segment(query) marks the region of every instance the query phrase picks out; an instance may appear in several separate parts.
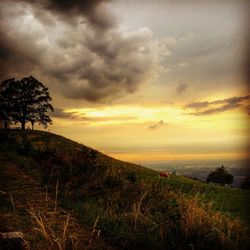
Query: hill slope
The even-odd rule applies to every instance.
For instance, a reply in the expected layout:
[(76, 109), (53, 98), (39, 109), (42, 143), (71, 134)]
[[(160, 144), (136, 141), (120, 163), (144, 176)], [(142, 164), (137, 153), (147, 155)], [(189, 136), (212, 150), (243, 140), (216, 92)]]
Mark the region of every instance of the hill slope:
[[(90, 227), (96, 222), (96, 230), (109, 242), (121, 249), (185, 249), (191, 244), (197, 249), (242, 249), (247, 248), (248, 238), (244, 223), (247, 224), (249, 217), (247, 211), (247, 201), (250, 196), (248, 191), (205, 184), (184, 177), (172, 176), (168, 179), (160, 179), (157, 172), (137, 165), (116, 160), (97, 151), (57, 135), (40, 131), (28, 131), (24, 134), (19, 131), (0, 131), (1, 149), (8, 158), (27, 171), (43, 185), (48, 186), (49, 193), (53, 196), (57, 183), (59, 187), (58, 199), (61, 206), (66, 209), (74, 211), (78, 216), (79, 224)], [(241, 221), (233, 218), (240, 216)]]
[[(0, 177), (0, 188), (1, 192), (0, 210), (1, 214), (0, 219), (0, 232), (17, 231), (21, 231), (24, 235), (25, 240), (28, 242), (29, 249), (39, 250), (50, 249), (66, 248), (66, 245), (68, 248), (83, 249), (87, 248), (92, 250), (105, 249), (113, 249), (99, 238), (95, 240), (94, 244), (90, 242), (92, 238), (91, 230), (87, 229), (78, 223), (77, 218), (72, 211), (67, 211), (56, 204), (55, 199), (46, 192), (46, 188), (37, 180), (27, 173), (25, 169), (21, 168), (13, 162), (6, 159), (0, 151), (1, 174)], [(42, 230), (41, 235), (37, 233), (38, 230)], [(46, 241), (42, 238), (40, 236), (46, 237)], [(67, 221), (67, 227), (64, 226)], [(64, 235), (64, 230), (66, 227), (65, 233)], [(0, 243), (0, 250), (1, 246), (1, 240)], [(6, 248), (10, 249), (14, 248)]]

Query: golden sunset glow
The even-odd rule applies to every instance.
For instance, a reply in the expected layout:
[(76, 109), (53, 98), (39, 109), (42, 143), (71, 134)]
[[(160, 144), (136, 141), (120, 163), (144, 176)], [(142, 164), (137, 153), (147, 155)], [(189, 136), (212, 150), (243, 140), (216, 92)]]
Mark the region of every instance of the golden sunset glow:
[(205, 116), (198, 116), (190, 115), (189, 110), (184, 108), (180, 105), (161, 104), (149, 106), (129, 105), (121, 105), (109, 107), (72, 109), (65, 110), (65, 115), (72, 117), (69, 119), (55, 119), (54, 124), (55, 132), (64, 134), (68, 137), (99, 149), (104, 152), (116, 158), (129, 161), (163, 160), (200, 159), (239, 159), (247, 157), (247, 141), (249, 129), (248, 124), (248, 116), (243, 110), (236, 110)]

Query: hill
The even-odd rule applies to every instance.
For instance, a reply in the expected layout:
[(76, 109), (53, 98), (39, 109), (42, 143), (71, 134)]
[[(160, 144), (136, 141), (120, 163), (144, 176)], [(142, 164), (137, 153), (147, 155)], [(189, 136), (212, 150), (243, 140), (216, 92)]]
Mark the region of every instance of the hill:
[[(67, 211), (72, 211), (79, 225), (95, 232), (108, 244), (121, 249), (185, 249), (189, 248), (200, 249), (247, 249), (249, 242), (247, 225), (249, 221), (247, 201), (250, 197), (249, 191), (203, 183), (187, 178), (173, 175), (169, 178), (160, 178), (159, 173), (141, 166), (117, 160), (88, 147), (57, 135), (41, 131), (0, 131), (1, 151), (3, 158), (13, 163), (28, 175), (45, 187), (52, 199), (57, 198), (61, 208)], [(7, 169), (6, 163), (2, 161), (2, 168)], [(9, 176), (13, 175), (10, 170)]]

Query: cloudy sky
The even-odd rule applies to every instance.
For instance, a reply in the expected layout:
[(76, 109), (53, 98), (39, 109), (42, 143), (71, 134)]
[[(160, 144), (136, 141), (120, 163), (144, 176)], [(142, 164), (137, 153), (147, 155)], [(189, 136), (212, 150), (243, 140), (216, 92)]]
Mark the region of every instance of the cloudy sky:
[(141, 1), (123, 0), (93, 0), (89, 1), (73, 0), (2, 0), (0, 4), (0, 53), (1, 81), (12, 77), (20, 78), (31, 75), (49, 87), (55, 110), (53, 114), (53, 124), (49, 130), (87, 145), (120, 159), (134, 161), (176, 159), (233, 159), (247, 157), (247, 145), (249, 130), (250, 94), (247, 85), (249, 78), (247, 74), (248, 65), (248, 16), (249, 4), (247, 0), (190, 1), (178, 0), (145, 0)]

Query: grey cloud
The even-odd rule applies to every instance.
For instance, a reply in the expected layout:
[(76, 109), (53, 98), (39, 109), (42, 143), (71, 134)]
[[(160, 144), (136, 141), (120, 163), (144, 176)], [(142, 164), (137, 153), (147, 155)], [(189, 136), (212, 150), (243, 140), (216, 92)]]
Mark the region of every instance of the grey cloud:
[(49, 26), (55, 26), (56, 24), (53, 14), (54, 13), (49, 12), (46, 12), (38, 8), (34, 8), (33, 10), (35, 17), (36, 15), (37, 20), (39, 20), (42, 25)]
[(177, 87), (176, 89), (176, 93), (179, 94), (183, 93), (184, 92), (187, 90), (188, 86), (185, 82), (180, 82)]
[(82, 116), (81, 116), (76, 112), (65, 112), (65, 110), (61, 108), (56, 108), (55, 107), (54, 112), (51, 112), (51, 116), (56, 118), (71, 119), (79, 119), (86, 120), (86, 118)]
[(192, 108), (196, 109), (201, 108), (205, 108), (209, 106), (209, 102), (207, 101), (203, 101), (205, 102), (197, 102), (191, 103), (185, 106), (187, 107), (184, 108)]
[[(174, 78), (188, 78), (192, 83), (192, 87), (198, 87), (204, 79), (210, 83), (204, 86), (204, 90), (209, 89), (220, 88), (221, 90), (225, 87), (221, 80), (226, 78), (228, 82), (226, 86), (236, 84), (232, 81), (228, 81), (228, 77), (241, 77), (243, 69), (241, 60), (244, 59), (245, 54), (245, 42), (242, 37), (242, 34), (232, 35), (231, 32), (221, 32), (221, 34), (217, 36), (210, 36), (207, 34), (201, 34), (185, 39), (178, 39), (175, 45), (171, 50), (172, 53), (166, 62), (168, 67), (172, 68), (172, 74)], [(189, 66), (187, 67), (179, 67), (180, 62), (187, 61)]]
[(89, 22), (97, 27), (106, 29), (114, 26), (115, 22), (114, 23), (114, 18), (111, 14), (111, 13), (107, 11), (107, 6), (106, 8), (105, 2), (110, 2), (107, 0), (89, 0), (85, 1), (79, 0), (68, 0), (64, 1), (58, 0), (50, 0), (48, 6), (48, 7), (54, 11), (55, 10), (65, 15), (83, 15), (88, 18)]
[(196, 102), (186, 105), (185, 109), (192, 109), (195, 110), (189, 114), (196, 115), (209, 115), (226, 111), (238, 108), (246, 105), (244, 102), (249, 101), (250, 97), (250, 95), (246, 95), (248, 96), (234, 97), (230, 98), (221, 100), (218, 100), (210, 102), (207, 101), (203, 102)]
[(68, 14), (71, 12), (74, 12), (78, 14), (84, 13), (88, 13), (93, 11), (100, 3), (105, 2), (105, 0), (84, 0), (86, 1), (78, 0), (63, 0), (65, 1), (57, 0), (48, 0), (50, 1), (45, 1), (47, 2), (46, 7), (48, 7), (54, 10), (56, 10), (63, 13)]
[(0, 26), (0, 63), (1, 75), (0, 74), (1, 80), (6, 79), (10, 77), (17, 77), (18, 73), (22, 73), (19, 75), (22, 77), (30, 75), (35, 66), (39, 66), (39, 62), (36, 57), (37, 51), (34, 51), (32, 47), (25, 47), (30, 44), (31, 40), (27, 43), (24, 40), (24, 43), (17, 46), (13, 40), (15, 38), (11, 36), (6, 36)]
[[(95, 10), (101, 11), (107, 1), (62, 1), (37, 1), (32, 5), (31, 1), (19, 2), (12, 1), (12, 8), (8, 8), (8, 1), (3, 1), (2, 5), (4, 10), (1, 14), (1, 23), (2, 31), (0, 52), (3, 56), (0, 60), (2, 71), (1, 78), (14, 77), (33, 74), (46, 77), (46, 81), (54, 86), (66, 97), (74, 99), (84, 99), (91, 102), (110, 102), (138, 90), (142, 85), (155, 77), (160, 69), (160, 62), (166, 50), (159, 40), (154, 40), (151, 30), (145, 28), (130, 32), (119, 29), (116, 25), (110, 25), (100, 29), (101, 26), (91, 25), (76, 19), (74, 26), (48, 13), (48, 9), (55, 12), (66, 14), (67, 9), (76, 15), (82, 15), (88, 17)], [(15, 15), (15, 23), (10, 14), (13, 9), (26, 10)], [(27, 23), (27, 14), (34, 17)]]
[[(70, 98), (80, 99), (83, 98), (89, 101), (97, 101), (104, 100), (109, 101), (120, 97), (126, 94), (135, 92), (141, 85), (146, 82), (154, 76), (158, 69), (158, 61), (159, 47), (152, 39), (152, 35), (149, 30), (145, 29), (129, 34), (124, 38), (122, 33), (116, 30), (111, 30), (102, 35), (102, 40), (98, 39), (98, 34), (94, 34), (91, 38), (87, 37), (80, 49), (80, 53), (85, 55), (83, 59), (73, 58), (73, 62), (64, 66), (64, 76), (70, 79), (67, 85), (67, 90), (64, 94)], [(61, 75), (62, 70), (57, 66), (55, 71), (50, 73), (55, 76)]]
[(55, 108), (53, 113), (52, 111), (50, 115), (53, 117), (58, 118), (70, 118), (72, 117), (67, 114), (67, 112), (66, 114), (62, 108)]
[(181, 38), (177, 39), (177, 42), (179, 46), (173, 47), (173, 54), (174, 54), (176, 58), (180, 59), (199, 58), (207, 56), (213, 54), (221, 53), (222, 50), (231, 49), (234, 44), (235, 40), (229, 39), (227, 34), (224, 34), (224, 36), (208, 36), (197, 39), (194, 34), (190, 33), (192, 34), (187, 34), (186, 37)]
[(148, 128), (152, 130), (156, 130), (157, 129), (165, 126), (169, 124), (165, 123), (163, 120), (160, 120), (160, 121), (154, 124), (149, 126)]
[[(83, 17), (88, 20), (89, 23), (94, 26), (102, 29), (106, 29), (115, 26), (115, 18), (108, 10), (106, 3), (110, 2), (110, 0), (62, 0), (64, 1), (58, 0), (21, 0), (23, 1), (36, 6), (37, 9), (45, 10), (50, 11), (54, 15), (56, 14), (63, 17), (63, 19), (68, 21), (74, 24), (74, 23), (79, 17)], [(47, 16), (44, 15), (44, 12), (37, 12), (42, 21), (43, 21), (47, 24), (53, 24), (53, 21)], [(85, 20), (80, 20), (83, 21)]]

